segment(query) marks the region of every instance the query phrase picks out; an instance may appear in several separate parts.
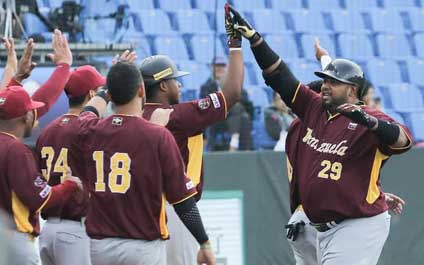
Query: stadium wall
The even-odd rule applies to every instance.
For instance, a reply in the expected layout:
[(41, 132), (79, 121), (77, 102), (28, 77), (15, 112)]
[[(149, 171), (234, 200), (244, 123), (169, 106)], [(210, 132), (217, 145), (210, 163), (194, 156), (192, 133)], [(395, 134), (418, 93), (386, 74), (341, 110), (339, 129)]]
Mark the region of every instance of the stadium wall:
[[(284, 265), (295, 264), (290, 248), (285, 238), (284, 227), (290, 216), (286, 162), (286, 158), (284, 153), (268, 151), (259, 151), (257, 152), (221, 153), (207, 153), (204, 160), (205, 166), (205, 189), (209, 191), (224, 190), (239, 190), (243, 192), (244, 216), (244, 245), (245, 265)], [(382, 183), (384, 191), (396, 194), (406, 200), (406, 206), (401, 216), (392, 216), (391, 231), (380, 260), (379, 265), (422, 265), (424, 260), (424, 224), (424, 201), (422, 197), (424, 184), (423, 172), (424, 149), (414, 149), (403, 155), (392, 157), (386, 164), (382, 172)]]

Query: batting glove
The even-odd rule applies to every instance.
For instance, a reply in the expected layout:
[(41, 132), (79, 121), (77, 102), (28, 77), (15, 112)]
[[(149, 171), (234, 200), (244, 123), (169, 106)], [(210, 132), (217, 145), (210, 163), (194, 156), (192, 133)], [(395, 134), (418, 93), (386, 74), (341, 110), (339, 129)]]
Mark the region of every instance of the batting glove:
[(230, 10), (230, 6), (227, 2), (224, 7), (225, 11), (225, 25), (227, 37), (227, 44), (230, 49), (239, 49), (241, 48), (242, 40), (241, 33), (234, 29), (235, 23), (234, 19), (235, 18), (231, 17)]
[(259, 33), (242, 17), (238, 11), (234, 9), (231, 5), (228, 5), (229, 10), (233, 15), (234, 22), (238, 23), (234, 25), (234, 29), (237, 31), (244, 37), (250, 41), (250, 43), (254, 43), (258, 41), (261, 37)]
[(374, 128), (377, 124), (378, 120), (373, 116), (367, 113), (358, 105), (347, 103), (345, 103), (336, 108), (337, 112), (347, 117), (353, 121), (364, 126), (368, 128)]
[(296, 241), (297, 237), (298, 237), (299, 233), (303, 232), (304, 226), (305, 226), (305, 222), (303, 221), (298, 221), (300, 222), (295, 222), (287, 225), (285, 226), (286, 230), (287, 228), (286, 233), (287, 231), (286, 236), (289, 240)]

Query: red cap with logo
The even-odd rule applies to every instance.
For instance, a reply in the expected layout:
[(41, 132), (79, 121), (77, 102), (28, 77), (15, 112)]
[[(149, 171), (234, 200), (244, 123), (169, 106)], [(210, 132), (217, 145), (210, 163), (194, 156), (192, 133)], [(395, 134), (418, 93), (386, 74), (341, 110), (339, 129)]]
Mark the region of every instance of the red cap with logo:
[(69, 98), (70, 97), (77, 97), (85, 95), (91, 90), (97, 89), (97, 88), (106, 84), (106, 78), (101, 75), (93, 66), (89, 65), (84, 65), (73, 70), (67, 83), (65, 87), (65, 90)]
[(39, 108), (44, 106), (45, 104), (42, 102), (33, 101), (23, 87), (19, 86), (12, 86), (6, 88), (0, 92), (0, 109), (1, 119), (5, 119), (7, 120), (12, 119), (23, 116), (28, 112)]

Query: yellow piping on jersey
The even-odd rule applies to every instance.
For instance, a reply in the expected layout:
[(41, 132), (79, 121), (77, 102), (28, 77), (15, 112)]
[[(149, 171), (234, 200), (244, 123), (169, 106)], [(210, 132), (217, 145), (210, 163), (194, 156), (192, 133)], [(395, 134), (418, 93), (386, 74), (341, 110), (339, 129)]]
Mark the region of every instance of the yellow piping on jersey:
[(395, 147), (389, 146), (390, 149), (395, 150), (401, 150), (410, 148), (413, 142), (413, 141), (409, 135), (407, 132), (406, 134), (406, 132), (402, 126), (398, 125), (400, 128), (404, 133), (409, 141), (409, 144), (407, 146), (403, 147)]
[(227, 113), (228, 110), (227, 109), (227, 104), (225, 96), (223, 92), (221, 91), (218, 92), (219, 94), (220, 92), (223, 98), (224, 104), (225, 114), (225, 118), (227, 118), (228, 111)]
[(17, 231), (30, 234), (32, 233), (34, 229), (33, 227), (29, 221), (29, 217), (30, 213), (28, 209), (20, 200), (16, 194), (12, 190), (12, 210), (14, 219), (17, 229)]
[(195, 186), (200, 183), (201, 170), (202, 166), (203, 148), (203, 134), (201, 134), (191, 137), (188, 138), (188, 144), (187, 144), (189, 151), (189, 155), (187, 167), (187, 177), (192, 181)]
[(163, 192), (162, 197), (161, 207), (159, 221), (161, 237), (163, 239), (168, 239), (169, 237), (169, 233), (166, 222), (166, 198), (164, 193)]
[(291, 101), (292, 105), (294, 103), (299, 90), (300, 89), (301, 83), (299, 83), (296, 90), (294, 95), (292, 99), (292, 103)]
[(370, 178), (370, 181), (367, 195), (366, 200), (369, 204), (373, 204), (379, 197), (380, 195), (380, 191), (377, 185), (377, 183), (381, 167), (382, 162), (388, 158), (389, 157), (381, 153), (379, 149), (377, 149), (372, 167)]
[(292, 180), (293, 176), (293, 168), (288, 157), (286, 157), (287, 161), (287, 168), (288, 176), (289, 184)]

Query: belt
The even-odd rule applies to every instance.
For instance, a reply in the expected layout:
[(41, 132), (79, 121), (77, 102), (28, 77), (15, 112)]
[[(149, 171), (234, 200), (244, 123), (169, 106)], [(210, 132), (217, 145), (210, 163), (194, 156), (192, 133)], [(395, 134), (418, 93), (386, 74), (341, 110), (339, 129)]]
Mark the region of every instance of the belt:
[(47, 221), (48, 221), (52, 223), (70, 222), (76, 223), (75, 222), (82, 224), (80, 225), (84, 225), (86, 217), (77, 218), (67, 219), (69, 218), (52, 217), (48, 217)]
[(335, 227), (343, 221), (344, 220), (338, 220), (336, 221), (332, 221), (324, 223), (309, 223), (319, 232), (325, 232)]

